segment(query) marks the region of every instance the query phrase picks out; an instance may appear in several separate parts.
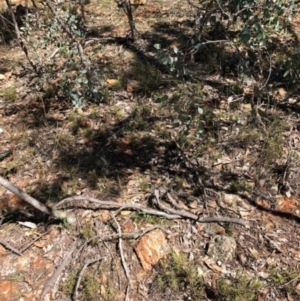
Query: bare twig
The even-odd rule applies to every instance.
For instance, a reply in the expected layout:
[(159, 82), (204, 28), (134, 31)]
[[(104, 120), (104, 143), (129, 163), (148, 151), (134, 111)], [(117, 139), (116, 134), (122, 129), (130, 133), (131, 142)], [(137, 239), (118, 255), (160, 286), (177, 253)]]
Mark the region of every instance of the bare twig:
[(91, 260), (86, 263), (85, 263), (80, 272), (77, 279), (74, 291), (72, 298), (73, 301), (77, 300), (78, 296), (78, 289), (80, 285), (82, 276), (86, 268), (90, 265), (94, 263), (104, 259), (104, 257), (99, 257), (101, 258), (93, 259)]
[(56, 218), (60, 218), (59, 214), (49, 207), (41, 203), (20, 189), (13, 184), (2, 177), (0, 175), (0, 185), (1, 185), (13, 193), (18, 196), (23, 200), (38, 210), (44, 213), (54, 217)]
[(204, 218), (200, 219), (199, 216), (196, 215), (190, 212), (188, 212), (184, 210), (178, 210), (170, 208), (165, 206), (160, 202), (159, 195), (159, 190), (155, 189), (154, 193), (157, 205), (161, 209), (172, 214), (177, 214), (182, 216), (182, 217), (194, 220), (200, 223), (219, 222), (227, 222), (236, 223), (241, 225), (246, 226), (246, 224), (243, 220), (235, 218), (219, 217), (212, 217)]
[(156, 229), (160, 229), (161, 230), (167, 234), (170, 234), (171, 232), (167, 230), (160, 226), (153, 226), (155, 227), (151, 227), (140, 233), (128, 232), (130, 233), (121, 233), (121, 236), (119, 233), (115, 234), (103, 235), (97, 235), (84, 242), (84, 243), (79, 249), (74, 258), (77, 258), (78, 255), (87, 244), (92, 241), (96, 239), (98, 239), (103, 242), (120, 238), (120, 237), (123, 239), (135, 239), (139, 238), (152, 231)]
[(119, 237), (119, 249), (121, 257), (122, 264), (124, 269), (127, 280), (130, 282), (130, 276), (129, 272), (125, 259), (123, 251), (122, 242), (122, 233), (121, 228), (114, 215), (113, 216), (114, 222), (116, 223), (118, 231)]
[(122, 241), (122, 233), (121, 228), (119, 224), (116, 219), (114, 214), (112, 214), (114, 221), (117, 226), (119, 237), (119, 245), (118, 243), (122, 265), (124, 269), (126, 277), (128, 282), (126, 290), (126, 294), (125, 301), (129, 300), (128, 299), (129, 293), (131, 286), (131, 280), (129, 271), (125, 258), (123, 250)]
[(168, 199), (171, 205), (175, 207), (175, 208), (179, 210), (183, 210), (183, 208), (178, 204), (177, 203), (174, 198), (173, 199), (169, 193), (166, 193)]
[(57, 269), (47, 281), (44, 286), (44, 288), (40, 296), (39, 300), (42, 301), (46, 295), (53, 287), (59, 276), (65, 268), (69, 263), (71, 259), (71, 255), (72, 255), (74, 251), (76, 246), (76, 242), (74, 242), (72, 248), (71, 246), (71, 250), (62, 261), (58, 268)]
[(104, 201), (93, 198), (81, 196), (77, 196), (79, 197), (70, 197), (63, 200), (58, 203), (53, 207), (56, 208), (67, 202), (72, 201), (72, 202), (77, 201), (86, 201), (97, 204), (102, 208), (100, 209), (119, 209), (128, 210), (139, 211), (147, 214), (154, 215), (166, 218), (167, 219), (177, 219), (182, 217), (179, 215), (175, 215), (166, 213), (158, 210), (147, 208), (144, 207), (138, 204), (128, 204), (120, 203), (112, 201)]
[(300, 275), (297, 275), (297, 276), (285, 283), (279, 286), (279, 288), (282, 288), (299, 279), (300, 277)]
[(5, 0), (9, 10), (13, 23), (15, 30), (15, 31), (19, 45), (23, 51), (26, 56), (26, 57), (34, 71), (39, 75), (40, 74), (40, 70), (38, 68), (30, 58), (28, 52), (28, 50), (24, 42), (21, 37), (20, 31), (16, 20), (14, 12), (13, 12), (10, 0)]
[(29, 243), (22, 248), (21, 248), (20, 252), (22, 253), (28, 249), (28, 248), (42, 237), (50, 232), (50, 230), (47, 231), (41, 235), (39, 236)]
[(86, 201), (94, 203), (100, 205), (101, 209), (122, 209), (138, 211), (152, 215), (163, 217), (169, 219), (174, 219), (187, 218), (201, 223), (220, 222), (227, 222), (236, 223), (241, 225), (246, 226), (246, 222), (240, 219), (231, 218), (223, 217), (213, 217), (200, 219), (198, 215), (182, 210), (176, 210), (162, 205), (158, 199), (158, 204), (157, 204), (162, 211), (146, 208), (140, 205), (136, 204), (125, 204), (119, 203), (112, 201), (103, 201), (93, 198), (79, 196), (77, 197), (72, 197), (64, 199), (53, 207), (56, 208), (69, 201)]
[(266, 87), (266, 86), (269, 81), (272, 71), (272, 62), (270, 54), (268, 52), (269, 60), (269, 72), (268, 77), (265, 82), (263, 86), (262, 87), (262, 88)]
[(21, 256), (22, 256), (21, 252), (16, 249), (13, 247), (8, 243), (4, 240), (0, 238), (0, 244), (1, 244), (6, 248)]

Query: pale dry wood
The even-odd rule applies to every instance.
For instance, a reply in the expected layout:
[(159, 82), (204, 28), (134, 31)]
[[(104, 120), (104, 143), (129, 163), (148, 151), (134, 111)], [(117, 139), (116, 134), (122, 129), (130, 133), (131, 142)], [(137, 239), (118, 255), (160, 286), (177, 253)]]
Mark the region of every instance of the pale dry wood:
[(53, 287), (59, 276), (65, 268), (69, 263), (71, 259), (71, 255), (72, 255), (76, 247), (76, 242), (74, 242), (72, 246), (70, 251), (62, 261), (58, 268), (56, 270), (48, 280), (45, 284), (42, 292), (39, 299), (41, 301), (43, 301), (44, 298)]
[(48, 215), (52, 216), (56, 218), (60, 218), (60, 215), (55, 211), (51, 208), (43, 204), (26, 193), (4, 178), (0, 176), (0, 185), (1, 185), (11, 192), (18, 196), (23, 200), (38, 210)]
[(112, 214), (113, 219), (117, 226), (119, 236), (118, 241), (119, 239), (119, 244), (118, 244), (121, 260), (123, 268), (124, 269), (127, 280), (128, 281), (126, 289), (125, 301), (129, 300), (129, 294), (131, 286), (131, 281), (130, 274), (125, 258), (123, 250), (123, 246), (122, 241), (123, 243), (122, 237), (122, 233), (121, 228), (119, 224), (116, 219), (114, 214)]
[(147, 208), (138, 204), (128, 204), (120, 203), (113, 201), (104, 201), (89, 197), (79, 196), (75, 197), (71, 197), (64, 199), (55, 205), (54, 208), (57, 208), (63, 204), (67, 202), (82, 201), (86, 201), (100, 205), (100, 209), (118, 209), (127, 210), (140, 211), (147, 214), (154, 215), (166, 218), (167, 219), (177, 219), (182, 217), (180, 215), (176, 215), (168, 214), (164, 212), (158, 210)]
[[(72, 197), (64, 199), (53, 207), (56, 208), (67, 202), (72, 201), (87, 201), (93, 203), (95, 203), (99, 205), (101, 209), (118, 209), (140, 211), (152, 215), (163, 217), (167, 219), (176, 219), (185, 218), (193, 220), (200, 223), (223, 222), (235, 223), (243, 226), (247, 226), (246, 222), (240, 219), (234, 218), (221, 217), (217, 217), (199, 218), (199, 216), (184, 210), (176, 210), (165, 206), (161, 204), (159, 198), (153, 198), (154, 203), (163, 211), (152, 209), (146, 208), (143, 206), (136, 204), (130, 204), (118, 203), (114, 201), (104, 201), (93, 198), (81, 196), (76, 197)], [(155, 193), (160, 193), (156, 188)]]
[(72, 296), (73, 301), (76, 301), (78, 298), (78, 291), (81, 281), (82, 276), (86, 268), (90, 265), (94, 263), (104, 259), (104, 257), (100, 257), (100, 258), (93, 259), (84, 264), (84, 265), (81, 270), (78, 276), (75, 287), (73, 297)]
[(0, 238), (0, 244), (1, 244), (6, 248), (12, 251), (20, 256), (22, 256), (21, 252), (16, 249), (9, 244), (9, 243), (4, 240)]
[[(177, 214), (182, 216), (183, 217), (194, 220), (200, 223), (221, 222), (226, 222), (239, 224), (243, 226), (246, 226), (246, 222), (241, 219), (224, 217), (212, 217), (204, 218), (200, 219), (199, 216), (187, 211), (183, 210), (178, 210), (164, 206), (160, 201), (159, 194), (159, 190), (155, 188), (154, 194), (156, 203), (160, 209), (166, 212), (168, 212), (172, 214)], [(167, 197), (173, 201), (169, 201), (173, 203), (175, 202), (175, 201), (168, 192)]]

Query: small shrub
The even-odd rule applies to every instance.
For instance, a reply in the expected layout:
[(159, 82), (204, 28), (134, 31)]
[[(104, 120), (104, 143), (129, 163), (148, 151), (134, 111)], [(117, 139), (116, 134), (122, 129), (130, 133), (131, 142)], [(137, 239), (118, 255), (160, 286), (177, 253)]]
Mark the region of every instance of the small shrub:
[(217, 294), (221, 300), (228, 301), (251, 301), (256, 300), (256, 297), (259, 291), (262, 287), (262, 285), (259, 281), (250, 279), (243, 275), (239, 275), (235, 278), (229, 279), (219, 279), (217, 282), (217, 286), (216, 290)]
[(17, 97), (16, 87), (14, 86), (10, 87), (9, 87), (5, 89), (0, 92), (0, 96), (2, 96), (5, 102), (12, 102), (16, 101)]
[[(31, 64), (37, 72), (37, 83), (40, 87), (40, 89), (45, 91), (44, 83), (55, 83), (55, 90), (46, 87), (45, 97), (55, 97), (58, 99), (66, 99), (71, 101), (74, 108), (84, 107), (89, 102), (99, 102), (105, 99), (104, 81), (102, 71), (98, 70), (95, 64), (92, 64), (89, 57), (83, 52), (83, 48), (80, 44), (85, 35), (85, 30), (81, 16), (78, 15), (76, 7), (70, 6), (63, 5), (55, 9), (55, 16), (49, 17), (50, 11), (46, 9), (43, 13), (44, 17), (39, 19), (38, 28), (35, 17), (29, 14), (21, 30), (22, 37), (27, 41), (30, 46), (29, 50), (35, 53), (37, 60)], [(45, 60), (44, 57), (40, 57), (42, 52), (45, 57), (52, 57), (51, 60)]]
[(202, 276), (200, 276), (196, 268), (192, 262), (189, 262), (185, 255), (182, 253), (177, 253), (173, 252), (171, 256), (160, 261), (159, 266), (159, 275), (157, 279), (157, 283), (160, 288), (164, 290), (171, 289), (172, 293), (178, 294), (179, 293), (184, 293), (189, 295), (188, 300), (203, 300), (205, 294), (204, 290), (205, 288), (203, 282)]

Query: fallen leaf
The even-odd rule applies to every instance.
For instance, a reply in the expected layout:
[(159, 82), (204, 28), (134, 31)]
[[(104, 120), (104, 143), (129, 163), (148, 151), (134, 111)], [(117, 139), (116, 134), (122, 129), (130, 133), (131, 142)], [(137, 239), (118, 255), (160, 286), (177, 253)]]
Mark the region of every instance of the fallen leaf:
[(6, 78), (10, 78), (12, 76), (12, 72), (10, 71), (8, 72), (7, 72), (4, 74)]
[(31, 222), (20, 222), (18, 221), (17, 223), (31, 229), (36, 229), (37, 228), (36, 224), (35, 224)]
[(105, 82), (105, 87), (111, 87), (119, 84), (119, 80), (115, 79), (107, 79)]

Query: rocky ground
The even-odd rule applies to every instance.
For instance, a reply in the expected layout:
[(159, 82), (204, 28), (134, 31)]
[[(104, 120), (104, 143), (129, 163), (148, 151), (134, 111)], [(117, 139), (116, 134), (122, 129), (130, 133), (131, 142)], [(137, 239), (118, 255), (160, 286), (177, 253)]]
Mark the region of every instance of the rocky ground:
[[(58, 220), (43, 214), (3, 187), (0, 187), (1, 224), (0, 229), (0, 301), (15, 300), (200, 300), (235, 301), (300, 300), (299, 267), (300, 256), (299, 207), (299, 114), (297, 86), (279, 81), (275, 76), (267, 83), (269, 98), (261, 98), (254, 106), (250, 99), (254, 94), (252, 84), (244, 83), (231, 71), (224, 73), (208, 58), (192, 57), (187, 41), (195, 31), (193, 20), (195, 12), (187, 2), (154, 0), (134, 11), (135, 22), (140, 36), (134, 44), (125, 38), (129, 33), (127, 18), (114, 2), (93, 0), (84, 6), (84, 16), (89, 35), (86, 39), (85, 50), (92, 62), (105, 76), (106, 99), (75, 110), (69, 102), (57, 96), (54, 88), (59, 79), (48, 80), (45, 91), (40, 91), (23, 52), (14, 39), (0, 46), (0, 150), (3, 155), (0, 160), (0, 175), (40, 202), (58, 210), (62, 217)], [(187, 78), (178, 77), (155, 61), (156, 53), (155, 44), (160, 44), (166, 52), (176, 46), (183, 54), (184, 68), (190, 72)], [(186, 111), (200, 120), (196, 127), (193, 123), (188, 134), (184, 135), (174, 125), (174, 118)], [(296, 34), (300, 27), (296, 18), (293, 23)], [(194, 112), (196, 108), (203, 110), (200, 117)], [(292, 38), (288, 35), (283, 37), (283, 43)], [(158, 102), (166, 94), (169, 100)], [(41, 58), (45, 50), (38, 49)]]

